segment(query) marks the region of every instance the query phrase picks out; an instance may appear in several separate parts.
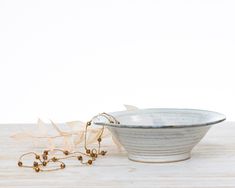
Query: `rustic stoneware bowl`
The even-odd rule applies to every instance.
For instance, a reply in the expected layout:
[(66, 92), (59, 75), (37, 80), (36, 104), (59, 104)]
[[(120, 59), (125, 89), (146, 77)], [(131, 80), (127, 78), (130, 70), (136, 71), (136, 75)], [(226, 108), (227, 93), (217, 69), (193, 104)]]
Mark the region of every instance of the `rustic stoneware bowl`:
[(212, 125), (221, 122), (225, 120), (225, 116), (219, 113), (210, 111), (191, 109), (140, 109), (136, 110), (115, 112), (109, 114), (116, 118), (121, 124), (113, 124), (98, 122), (94, 124), (107, 126), (113, 135), (123, 146), (128, 153), (129, 159), (141, 162), (171, 162), (189, 159), (191, 151), (196, 144), (202, 139)]

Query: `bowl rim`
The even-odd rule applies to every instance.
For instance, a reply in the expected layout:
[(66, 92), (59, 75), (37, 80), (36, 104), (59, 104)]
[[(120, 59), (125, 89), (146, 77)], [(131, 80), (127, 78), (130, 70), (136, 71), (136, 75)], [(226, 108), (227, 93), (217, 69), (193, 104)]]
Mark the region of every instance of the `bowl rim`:
[(97, 122), (94, 121), (94, 124), (103, 126), (119, 128), (136, 128), (147, 129), (151, 128), (153, 129), (157, 129), (162, 128), (160, 129), (167, 128), (187, 128), (196, 127), (207, 126), (219, 123), (226, 120), (226, 116), (223, 114), (213, 111), (197, 109), (183, 108), (147, 108), (143, 109), (139, 109), (131, 110), (119, 111), (108, 113), (109, 114), (115, 117), (116, 116), (122, 114), (129, 113), (133, 113), (136, 111), (149, 111), (153, 110), (160, 111), (187, 111), (205, 113), (210, 114), (216, 116), (215, 120), (211, 121), (206, 121), (202, 123), (197, 123), (177, 125), (172, 124), (158, 125), (140, 125), (126, 124), (122, 124), (120, 121), (120, 124), (111, 123)]

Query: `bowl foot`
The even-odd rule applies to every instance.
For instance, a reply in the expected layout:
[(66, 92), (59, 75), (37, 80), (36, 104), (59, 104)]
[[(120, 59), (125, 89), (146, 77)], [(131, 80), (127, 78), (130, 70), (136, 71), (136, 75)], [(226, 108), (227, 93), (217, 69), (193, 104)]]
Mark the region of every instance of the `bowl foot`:
[(163, 163), (174, 162), (186, 160), (190, 158), (191, 156), (190, 152), (186, 153), (178, 154), (175, 155), (163, 156), (145, 156), (129, 154), (128, 157), (130, 160), (138, 162), (153, 163)]

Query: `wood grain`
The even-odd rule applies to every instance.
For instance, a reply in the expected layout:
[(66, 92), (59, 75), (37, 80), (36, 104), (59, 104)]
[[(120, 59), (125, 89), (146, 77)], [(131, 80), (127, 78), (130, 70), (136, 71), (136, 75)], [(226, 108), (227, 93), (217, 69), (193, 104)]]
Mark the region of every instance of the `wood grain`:
[(55, 188), (70, 187), (70, 188), (77, 187), (140, 187), (183, 188), (222, 188), (226, 187), (235, 188), (235, 122), (226, 122), (213, 126), (205, 137), (195, 148), (192, 153), (192, 158), (188, 160), (179, 162), (158, 164), (139, 163), (128, 160), (127, 155), (125, 151), (118, 151), (114, 145), (108, 140), (105, 146), (109, 152), (106, 156), (96, 161), (93, 166), (82, 166), (75, 160), (69, 161), (66, 169), (60, 171), (45, 173), (36, 173), (30, 169), (22, 169), (17, 166), (17, 160), (19, 155), (30, 150), (41, 151), (42, 148), (33, 148), (31, 144), (24, 144), (17, 142), (10, 138), (11, 133), (21, 129), (22, 127), (28, 126), (32, 128), (33, 125), (0, 125), (0, 142), (1, 146), (0, 161), (0, 188), (17, 187), (28, 187), (32, 188), (41, 187)]

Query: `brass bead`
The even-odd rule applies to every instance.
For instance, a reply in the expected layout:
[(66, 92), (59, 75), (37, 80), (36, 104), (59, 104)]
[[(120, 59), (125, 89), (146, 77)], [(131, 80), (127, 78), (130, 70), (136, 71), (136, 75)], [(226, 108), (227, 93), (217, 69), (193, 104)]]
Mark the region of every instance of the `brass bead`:
[(63, 169), (66, 167), (64, 163), (63, 162), (60, 166), (62, 170)]
[(82, 161), (83, 157), (81, 156), (76, 157), (78, 158), (78, 160)]
[(86, 152), (88, 154), (90, 154), (90, 149), (87, 149)]
[(95, 154), (93, 153), (90, 154), (91, 157), (95, 157)]
[(45, 162), (44, 160), (42, 163), (43, 166), (46, 166), (47, 164), (46, 160)]
[(43, 159), (46, 160), (48, 159), (47, 155), (43, 154)]
[(56, 162), (58, 159), (55, 157), (54, 156), (51, 160), (54, 162)]
[(99, 138), (97, 140), (98, 142), (102, 142), (100, 141), (103, 139)]
[(34, 161), (33, 165), (34, 167), (38, 167), (38, 162)]
[(65, 150), (63, 153), (66, 155), (69, 155), (69, 151)]
[(110, 123), (115, 123), (112, 121), (110, 121)]
[(92, 164), (92, 160), (88, 160), (87, 162), (90, 166)]
[(106, 153), (106, 151), (101, 151), (101, 155), (103, 155), (103, 157)]
[(99, 157), (97, 156), (99, 155), (95, 154), (95, 158)]
[(48, 150), (44, 150), (43, 154), (46, 155), (48, 155), (49, 151)]
[(87, 125), (90, 126), (91, 125), (91, 121), (87, 122)]
[(39, 172), (40, 170), (40, 168), (38, 167), (36, 167), (34, 168), (36, 172)]
[(23, 164), (20, 160), (18, 163), (19, 168), (20, 166), (21, 168)]
[(38, 155), (35, 156), (36, 159), (40, 159), (40, 156)]

